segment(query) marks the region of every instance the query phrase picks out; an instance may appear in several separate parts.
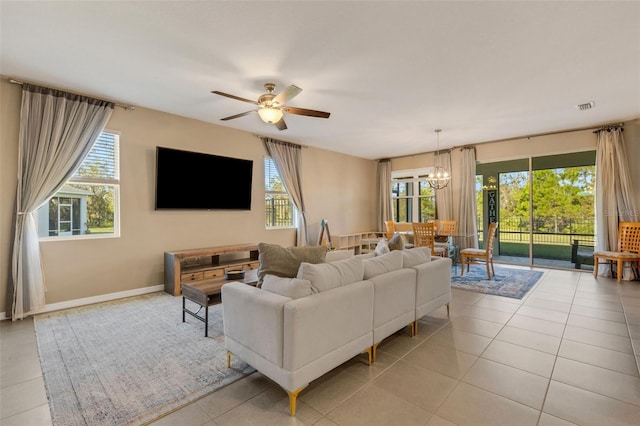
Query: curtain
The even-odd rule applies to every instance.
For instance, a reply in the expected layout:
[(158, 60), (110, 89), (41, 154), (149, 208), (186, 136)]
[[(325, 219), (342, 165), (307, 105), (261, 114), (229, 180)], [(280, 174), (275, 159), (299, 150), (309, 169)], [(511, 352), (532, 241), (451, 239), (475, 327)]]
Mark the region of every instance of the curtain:
[(306, 221), (306, 211), (302, 192), (301, 175), (301, 146), (265, 137), (262, 140), (270, 156), (273, 160), (287, 192), (290, 196), (298, 214), (296, 242), (296, 246), (304, 246), (309, 244), (308, 239)]
[[(435, 191), (437, 215), (437, 219), (446, 220), (454, 220), (452, 198), (452, 185), (451, 181), (445, 188)], [(447, 170), (451, 176), (452, 171), (451, 162), (451, 155), (450, 150), (436, 153), (437, 158), (434, 162)]]
[(378, 195), (378, 228), (379, 232), (385, 232), (385, 221), (393, 219), (391, 195), (391, 160), (386, 159), (378, 161), (377, 173)]
[(460, 210), (458, 214), (458, 234), (463, 237), (459, 239), (460, 249), (469, 248), (478, 248), (476, 218), (477, 220), (476, 203), (476, 195), (475, 184), (476, 166), (475, 147), (465, 147), (461, 149), (461, 181), (460, 204)]
[(22, 90), (18, 162), (18, 180), (16, 200), (16, 214), (12, 261), (12, 301), (11, 314), (12, 320), (22, 319), (28, 314), (45, 306), (45, 288), (35, 216), (37, 208), (57, 192), (81, 164), (110, 117), (114, 107), (112, 103), (24, 83)]
[[(622, 128), (617, 126), (597, 131), (596, 172), (596, 245), (595, 250), (610, 250), (615, 251), (617, 246), (618, 221), (638, 221), (635, 215), (636, 209), (631, 180), (624, 143)], [(599, 270), (601, 275), (610, 276), (611, 272), (609, 265), (603, 265)], [(622, 279), (630, 279), (633, 274), (630, 269), (625, 269), (625, 275)]]

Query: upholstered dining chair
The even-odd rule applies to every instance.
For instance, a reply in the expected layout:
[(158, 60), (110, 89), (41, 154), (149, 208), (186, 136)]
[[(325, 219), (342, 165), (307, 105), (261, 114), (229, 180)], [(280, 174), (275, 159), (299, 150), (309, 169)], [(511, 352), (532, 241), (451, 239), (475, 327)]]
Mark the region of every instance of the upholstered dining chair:
[(433, 222), (419, 223), (414, 222), (412, 224), (414, 240), (414, 247), (427, 247), (431, 249), (432, 256), (436, 256), (445, 257), (445, 248), (435, 246), (435, 226)]
[(484, 249), (467, 248), (460, 251), (461, 259), (461, 275), (464, 275), (465, 263), (467, 267), (467, 272), (469, 272), (470, 265), (475, 261), (484, 261), (486, 265), (488, 278), (491, 281), (492, 274), (495, 276), (495, 272), (493, 262), (493, 248), (495, 240), (498, 223), (490, 223), (487, 234), (487, 238)]
[(617, 281), (620, 282), (622, 277), (624, 268), (631, 268), (635, 274), (636, 269), (640, 268), (640, 222), (620, 222), (619, 225), (616, 251), (594, 251), (594, 275), (597, 279), (598, 274), (599, 264), (609, 264), (610, 266), (617, 265)]

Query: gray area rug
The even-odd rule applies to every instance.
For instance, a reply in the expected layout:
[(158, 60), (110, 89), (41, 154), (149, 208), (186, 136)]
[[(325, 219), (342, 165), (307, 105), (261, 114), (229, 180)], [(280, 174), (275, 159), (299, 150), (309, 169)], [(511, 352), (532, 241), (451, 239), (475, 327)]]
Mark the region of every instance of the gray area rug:
[[(103, 425), (144, 424), (189, 403), (255, 371), (249, 365), (235, 361), (231, 369), (226, 368), (226, 353), (223, 334), (222, 305), (211, 306), (209, 310), (209, 337), (204, 338), (204, 323), (187, 315), (186, 323), (182, 323), (182, 299), (161, 292), (36, 316), (34, 321), (42, 370), (54, 425)], [(197, 306), (187, 301), (189, 309)]]

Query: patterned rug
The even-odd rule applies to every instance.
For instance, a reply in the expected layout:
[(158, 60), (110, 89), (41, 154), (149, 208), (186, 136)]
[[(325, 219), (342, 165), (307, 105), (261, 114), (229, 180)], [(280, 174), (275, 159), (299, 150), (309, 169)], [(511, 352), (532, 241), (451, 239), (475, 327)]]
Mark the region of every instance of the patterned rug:
[(186, 323), (182, 323), (182, 299), (161, 292), (36, 316), (35, 325), (39, 353), (52, 419), (54, 425), (134, 425), (148, 423), (255, 371), (250, 366), (237, 360), (230, 370), (226, 367), (221, 304), (209, 308), (209, 338), (204, 338), (204, 324), (188, 315)]
[(539, 271), (535, 271), (522, 269), (506, 268), (495, 266), (495, 276), (490, 280), (487, 279), (487, 273), (485, 265), (471, 265), (470, 272), (465, 272), (461, 277), (459, 270), (451, 279), (451, 287), (481, 293), (501, 296), (520, 299), (540, 280), (544, 273)]

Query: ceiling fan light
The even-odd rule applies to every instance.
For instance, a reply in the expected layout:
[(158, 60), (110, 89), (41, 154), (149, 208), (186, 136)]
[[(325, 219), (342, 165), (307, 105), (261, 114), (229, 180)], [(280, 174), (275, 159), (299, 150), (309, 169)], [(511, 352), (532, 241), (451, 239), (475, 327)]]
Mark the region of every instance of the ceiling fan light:
[(274, 124), (280, 121), (283, 115), (283, 111), (279, 109), (270, 107), (264, 107), (260, 109), (259, 108), (258, 113), (261, 119), (265, 122), (270, 124)]

